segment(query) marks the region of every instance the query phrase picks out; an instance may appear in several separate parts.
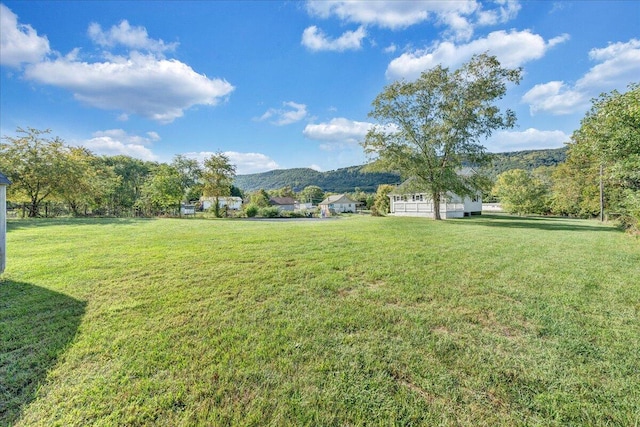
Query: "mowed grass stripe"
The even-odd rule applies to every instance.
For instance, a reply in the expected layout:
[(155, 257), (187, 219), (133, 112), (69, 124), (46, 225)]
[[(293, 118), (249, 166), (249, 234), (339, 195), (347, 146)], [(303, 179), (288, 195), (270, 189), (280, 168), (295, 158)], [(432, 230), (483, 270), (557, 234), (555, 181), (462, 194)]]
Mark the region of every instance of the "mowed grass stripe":
[(411, 218), (352, 217), (322, 221), (140, 220), (73, 219), (9, 222), (9, 265), (0, 285), (1, 357), (2, 396), (10, 398), (0, 409), (0, 424), (35, 425), (527, 425), (634, 425), (640, 421), (640, 363), (637, 350), (640, 346), (640, 245), (637, 240), (603, 224), (578, 220), (489, 216), (442, 222)]

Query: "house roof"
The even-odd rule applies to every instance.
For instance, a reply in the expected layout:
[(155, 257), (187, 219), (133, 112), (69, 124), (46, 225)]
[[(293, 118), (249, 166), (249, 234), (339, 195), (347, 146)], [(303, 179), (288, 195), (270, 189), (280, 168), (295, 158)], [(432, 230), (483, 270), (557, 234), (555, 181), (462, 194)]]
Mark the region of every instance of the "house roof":
[(11, 183), (11, 182), (5, 175), (0, 172), (0, 185), (10, 185)]
[(395, 187), (395, 188), (387, 194), (392, 195), (397, 195), (414, 194), (427, 193), (423, 189), (419, 188), (415, 181), (416, 181), (414, 177), (411, 177)]
[(320, 205), (337, 204), (335, 203), (352, 204), (357, 202), (353, 200), (344, 194), (341, 194), (337, 195), (333, 195), (328, 197), (320, 203)]
[(293, 198), (289, 197), (270, 197), (269, 201), (271, 205), (293, 205), (295, 204), (295, 200)]

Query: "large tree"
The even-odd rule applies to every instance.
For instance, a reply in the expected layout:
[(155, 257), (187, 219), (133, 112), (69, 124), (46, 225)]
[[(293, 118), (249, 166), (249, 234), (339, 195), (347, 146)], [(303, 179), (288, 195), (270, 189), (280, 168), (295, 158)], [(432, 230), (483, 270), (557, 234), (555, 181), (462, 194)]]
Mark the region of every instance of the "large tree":
[(25, 129), (17, 128), (18, 137), (4, 137), (5, 143), (0, 143), (0, 168), (10, 179), (14, 183), (9, 188), (9, 196), (14, 199), (28, 202), (28, 217), (34, 217), (39, 216), (40, 207), (44, 200), (54, 195), (62, 186), (68, 150), (61, 139), (47, 137), (51, 130)]
[(520, 215), (535, 213), (541, 214), (547, 212), (547, 207), (545, 201), (547, 189), (543, 182), (535, 177), (530, 173), (522, 169), (512, 169), (499, 175), (493, 188), (493, 194), (498, 197), (503, 209), (508, 212)]
[(506, 94), (508, 82), (519, 83), (522, 70), (504, 68), (494, 56), (483, 54), (473, 56), (470, 61), (453, 71), (439, 65), (425, 72), (415, 81), (397, 81), (385, 87), (373, 102), (373, 110), (368, 114), (380, 123), (371, 128), (362, 144), (366, 153), (377, 158), (374, 168), (400, 172), (406, 178), (412, 177), (415, 187), (431, 194), (434, 205), (434, 219), (440, 219), (440, 202), (449, 191), (461, 195), (473, 194), (483, 183), (477, 175), (457, 174), (464, 164), (481, 164), (487, 161), (486, 149), (482, 144), (483, 139), (491, 135), (494, 130), (510, 128), (515, 124), (515, 113), (508, 109), (503, 112), (494, 104)]
[(382, 184), (378, 186), (377, 190), (371, 210), (372, 216), (386, 216), (390, 211), (390, 200), (388, 195), (394, 190), (394, 186), (387, 184)]
[(112, 168), (105, 165), (87, 149), (83, 147), (69, 147), (66, 153), (66, 158), (60, 160), (60, 167), (64, 166), (60, 171), (61, 181), (55, 195), (65, 203), (74, 216), (79, 216), (83, 208), (86, 215), (88, 208), (97, 208), (105, 199), (111, 195), (120, 181), (116, 176)]
[(183, 199), (185, 193), (182, 180), (183, 178), (178, 170), (173, 166), (165, 164), (160, 164), (152, 171), (152, 175), (148, 178), (142, 188), (142, 192), (140, 202), (155, 213), (166, 213), (174, 209), (180, 213), (180, 203)]
[(319, 204), (324, 198), (324, 191), (319, 186), (311, 185), (306, 187), (300, 192), (299, 196), (301, 202), (306, 203)]
[(180, 182), (185, 202), (189, 202), (193, 200), (198, 200), (202, 193), (202, 185), (200, 182), (202, 174), (202, 169), (199, 164), (198, 160), (188, 158), (183, 155), (179, 154), (174, 157), (171, 165), (179, 174), (180, 178)]
[(220, 197), (225, 197), (230, 195), (231, 189), (235, 175), (235, 165), (231, 164), (229, 158), (223, 152), (219, 152), (209, 157), (204, 160), (204, 168), (202, 176), (203, 182), (203, 195), (206, 197), (214, 197), (214, 216), (220, 217), (220, 209), (219, 201)]
[[(629, 226), (640, 227), (640, 83), (630, 84), (628, 92), (622, 93), (615, 90), (601, 95), (593, 101), (592, 107), (582, 120), (580, 128), (573, 133), (568, 152), (568, 164), (575, 166), (588, 165), (590, 173), (585, 173), (577, 186), (577, 190), (583, 192), (585, 187), (602, 187), (604, 194), (605, 209), (620, 215)], [(593, 204), (598, 203), (600, 195), (592, 190), (590, 199)]]
[(158, 164), (151, 162), (147, 162), (124, 155), (118, 155), (116, 156), (105, 156), (101, 158), (105, 166), (110, 167), (119, 179), (117, 188), (112, 194), (112, 199), (110, 205), (111, 214), (120, 215), (123, 210), (128, 210), (134, 207), (140, 198), (142, 193), (142, 189), (153, 169)]

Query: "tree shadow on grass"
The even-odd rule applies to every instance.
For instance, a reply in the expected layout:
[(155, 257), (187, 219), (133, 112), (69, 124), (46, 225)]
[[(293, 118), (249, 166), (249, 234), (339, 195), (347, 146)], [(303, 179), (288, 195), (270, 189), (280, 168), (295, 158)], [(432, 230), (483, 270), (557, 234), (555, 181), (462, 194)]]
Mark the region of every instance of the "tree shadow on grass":
[(149, 221), (155, 220), (155, 218), (104, 218), (100, 217), (90, 218), (58, 217), (60, 218), (41, 218), (9, 219), (7, 222), (7, 232), (20, 229), (41, 228), (52, 226), (59, 226), (63, 225), (78, 226), (113, 225), (120, 225), (131, 224), (136, 222)]
[(499, 228), (511, 228), (534, 229), (553, 231), (590, 231), (614, 233), (620, 233), (619, 229), (602, 225), (589, 220), (584, 220), (559, 217), (543, 217), (502, 215), (488, 215), (484, 214), (481, 216), (470, 219), (466, 218), (456, 221), (456, 224), (464, 223), (476, 225), (481, 225)]
[(30, 284), (0, 278), (0, 425), (11, 425), (17, 421), (25, 407), (35, 399), (38, 388), (45, 381), (48, 371), (55, 366), (58, 359), (73, 340), (85, 310), (86, 303), (63, 294)]

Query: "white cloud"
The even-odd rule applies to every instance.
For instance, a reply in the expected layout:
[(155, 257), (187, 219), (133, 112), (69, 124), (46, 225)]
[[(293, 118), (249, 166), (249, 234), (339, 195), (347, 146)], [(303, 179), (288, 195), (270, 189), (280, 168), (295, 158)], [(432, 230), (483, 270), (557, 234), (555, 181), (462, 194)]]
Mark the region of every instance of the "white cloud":
[[(227, 151), (223, 153), (229, 158), (231, 164), (236, 165), (236, 173), (240, 175), (258, 173), (280, 168), (277, 162), (266, 155), (259, 153), (243, 153), (231, 151)], [(184, 154), (186, 157), (198, 160), (202, 163), (207, 158), (215, 154), (214, 152), (190, 152)]]
[(471, 37), (476, 26), (493, 25), (506, 22), (516, 17), (520, 7), (519, 2), (515, 0), (499, 0), (492, 3), (481, 3), (475, 0), (443, 1), (417, 0), (356, 1), (344, 0), (321, 0), (307, 2), (307, 10), (310, 15), (325, 19), (335, 17), (346, 22), (395, 30), (430, 21), (445, 27), (445, 34), (457, 40), (467, 40)]
[(132, 113), (163, 123), (168, 123), (184, 115), (185, 110), (198, 105), (216, 105), (227, 97), (235, 88), (224, 79), (210, 79), (206, 75), (195, 72), (191, 67), (175, 59), (165, 59), (163, 53), (176, 49), (177, 43), (168, 43), (150, 38), (145, 28), (132, 26), (126, 20), (104, 32), (96, 22), (89, 26), (88, 35), (96, 43), (105, 48), (123, 47), (132, 50), (121, 56), (108, 51), (103, 52), (104, 58), (102, 62), (85, 62), (80, 59), (80, 49), (76, 48), (64, 56), (59, 56), (54, 59), (43, 59), (51, 51), (46, 37), (39, 37), (34, 29), (28, 25), (18, 24), (17, 16), (5, 6), (0, 4), (0, 33), (1, 37), (0, 62), (4, 65), (17, 66), (27, 62), (23, 76), (30, 80), (62, 88), (71, 91), (76, 99), (95, 108), (118, 111), (117, 120), (126, 121)]
[(456, 45), (455, 43), (447, 41), (435, 44), (427, 49), (406, 53), (391, 61), (387, 69), (386, 76), (391, 79), (415, 79), (423, 72), (440, 64), (446, 67), (451, 67), (455, 68), (471, 58), (475, 54), (486, 52), (497, 57), (504, 67), (518, 67), (529, 61), (541, 58), (548, 49), (563, 41), (567, 40), (568, 36), (564, 35), (554, 38), (547, 42), (539, 35), (528, 30), (507, 32), (502, 30), (489, 33), (485, 38), (477, 39), (465, 44)]
[(269, 120), (272, 124), (280, 126), (291, 124), (303, 120), (307, 115), (307, 108), (305, 104), (301, 104), (291, 101), (283, 102), (283, 108), (279, 109), (272, 108), (268, 110), (260, 117), (254, 120), (260, 121)]
[(571, 136), (559, 130), (541, 130), (533, 128), (529, 128), (523, 131), (498, 131), (487, 140), (485, 144), (489, 152), (502, 152), (526, 150), (538, 149), (561, 148), (565, 142), (569, 142)]
[(132, 27), (127, 20), (122, 20), (118, 26), (112, 26), (109, 30), (105, 32), (98, 23), (91, 23), (88, 29), (88, 35), (98, 45), (111, 48), (119, 45), (136, 50), (140, 49), (158, 53), (166, 51), (173, 51), (178, 46), (177, 42), (167, 44), (161, 40), (156, 40), (149, 38), (146, 29), (140, 26)]
[(318, 172), (322, 172), (323, 171), (322, 167), (316, 164), (312, 164), (308, 166), (308, 168), (312, 169)]
[(319, 1), (309, 1), (306, 6), (310, 14), (323, 18), (335, 16), (341, 20), (392, 29), (401, 29), (426, 21), (431, 13), (442, 13), (457, 10), (461, 13), (469, 13), (476, 8), (475, 1), (441, 2), (405, 0), (359, 2), (340, 0), (321, 0)]
[(386, 53), (395, 53), (397, 49), (397, 46), (395, 44), (391, 44), (383, 50)]
[(362, 41), (366, 35), (366, 30), (362, 26), (354, 31), (347, 31), (338, 38), (336, 39), (331, 39), (323, 32), (315, 26), (310, 26), (304, 30), (302, 37), (302, 45), (313, 51), (336, 51), (341, 52), (347, 50), (359, 50), (362, 46)]
[(553, 81), (536, 85), (531, 89), (522, 97), (522, 101), (529, 104), (531, 114), (535, 114), (539, 111), (548, 111), (554, 114), (568, 114), (587, 107), (589, 101), (589, 97), (585, 93), (571, 89), (563, 81)]
[(547, 112), (557, 115), (574, 113), (588, 108), (589, 100), (602, 92), (608, 92), (614, 89), (624, 90), (628, 84), (638, 80), (638, 70), (640, 70), (640, 40), (632, 39), (625, 43), (623, 42), (614, 43), (604, 48), (594, 48), (589, 53), (589, 58), (593, 61), (599, 62), (586, 72), (584, 76), (575, 82), (573, 86), (562, 81), (553, 81), (536, 85), (522, 97), (522, 101), (529, 104), (531, 115), (540, 112)]
[(317, 124), (308, 124), (304, 129), (303, 133), (307, 138), (339, 145), (350, 144), (356, 144), (363, 140), (367, 133), (374, 124), (367, 122), (361, 122), (349, 120), (345, 118), (334, 118), (328, 122)]
[(624, 43), (619, 42), (600, 49), (592, 49), (589, 53), (589, 58), (600, 63), (591, 68), (575, 85), (579, 88), (596, 88), (604, 90), (608, 88), (620, 88), (634, 81), (638, 81), (640, 73), (640, 40), (636, 39), (632, 39), (628, 42)]
[(30, 25), (18, 24), (18, 17), (9, 8), (0, 3), (0, 65), (5, 65), (14, 67), (18, 67), (24, 63), (34, 63), (39, 61), (50, 52), (49, 42), (46, 36), (38, 36), (37, 32)]
[(129, 57), (113, 57), (110, 61), (90, 63), (64, 58), (39, 63), (28, 66), (25, 71), (25, 76), (32, 80), (66, 89), (74, 93), (76, 99), (96, 108), (122, 111), (126, 114), (136, 114), (163, 123), (169, 123), (183, 115), (185, 110), (196, 105), (216, 105), (233, 91), (234, 87), (224, 79), (210, 79), (204, 75), (196, 73), (191, 67), (177, 60), (159, 59), (153, 55), (144, 55), (133, 52)]
[(557, 36), (548, 40), (547, 44), (549, 48), (554, 47), (555, 45), (563, 43), (569, 40), (570, 38), (569, 34), (564, 33), (559, 36)]
[(160, 139), (159, 135), (155, 132), (148, 132), (147, 137), (129, 134), (125, 131), (121, 129), (111, 129), (113, 130), (98, 131), (93, 134), (93, 138), (82, 142), (81, 144), (95, 153), (105, 155), (126, 155), (148, 161), (157, 161), (158, 157), (148, 148), (155, 141)]
[(151, 132), (147, 132), (148, 137), (153, 141), (156, 141), (160, 140), (160, 137), (158, 133), (153, 131), (149, 131)]
[(507, 22), (516, 17), (521, 7), (518, 1), (512, 0), (507, 0), (505, 1), (495, 1), (497, 7), (492, 10), (480, 10), (478, 13), (478, 25), (494, 25)]
[(445, 33), (450, 39), (462, 41), (469, 40), (473, 35), (474, 27), (467, 17), (455, 12), (440, 14), (439, 20), (441, 23), (448, 27), (448, 29)]

